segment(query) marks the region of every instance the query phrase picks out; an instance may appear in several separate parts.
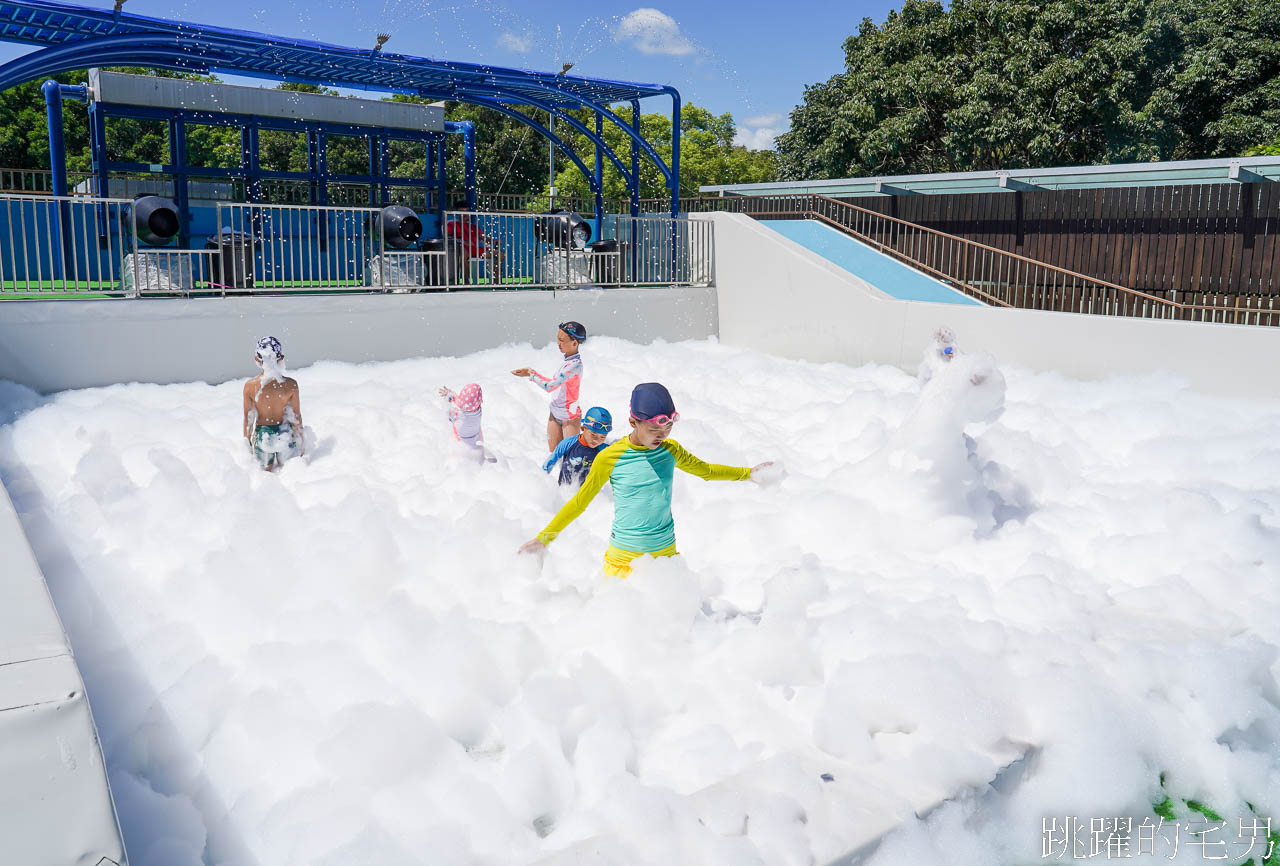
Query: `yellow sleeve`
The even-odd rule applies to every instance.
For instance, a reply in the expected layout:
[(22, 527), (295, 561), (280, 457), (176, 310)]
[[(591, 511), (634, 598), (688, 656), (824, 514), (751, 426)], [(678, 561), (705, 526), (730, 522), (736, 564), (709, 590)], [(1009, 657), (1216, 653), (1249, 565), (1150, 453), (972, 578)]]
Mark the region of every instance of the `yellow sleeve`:
[(747, 467), (739, 467), (708, 463), (693, 455), (673, 440), (667, 439), (663, 444), (674, 457), (678, 469), (706, 480), (715, 481), (728, 480), (732, 481), (747, 480), (751, 477), (751, 469)]
[(544, 544), (549, 544), (575, 519), (583, 512), (608, 480), (619, 456), (627, 447), (625, 438), (608, 447), (596, 457), (588, 474), (578, 492), (564, 504), (548, 525), (536, 537)]

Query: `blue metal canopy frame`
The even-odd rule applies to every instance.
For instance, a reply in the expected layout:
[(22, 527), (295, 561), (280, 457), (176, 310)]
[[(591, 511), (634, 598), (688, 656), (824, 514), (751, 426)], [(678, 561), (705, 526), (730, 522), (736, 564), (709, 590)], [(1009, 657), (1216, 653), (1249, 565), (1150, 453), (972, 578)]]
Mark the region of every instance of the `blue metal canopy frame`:
[[(207, 73), (218, 72), (270, 79), (406, 93), (485, 106), (509, 116), (547, 137), (581, 170), (598, 199), (602, 194), (602, 161), (597, 157), (594, 172), (563, 139), (512, 106), (532, 107), (549, 113), (583, 135), (627, 180), (633, 215), (638, 213), (640, 152), (657, 166), (671, 192), (671, 217), (678, 217), (681, 98), (671, 86), (632, 83), (473, 64), (449, 62), (148, 17), (38, 0), (0, 0), (0, 40), (47, 46), (0, 66), (0, 90), (58, 73), (95, 66), (137, 66)], [(654, 96), (669, 96), (672, 101), (672, 152), (669, 166), (639, 131), (638, 100)], [(632, 143), (630, 171), (603, 138), (603, 120), (614, 123)], [(586, 108), (596, 115), (595, 130), (566, 113), (567, 109)], [(609, 108), (617, 102), (634, 106), (630, 124)]]

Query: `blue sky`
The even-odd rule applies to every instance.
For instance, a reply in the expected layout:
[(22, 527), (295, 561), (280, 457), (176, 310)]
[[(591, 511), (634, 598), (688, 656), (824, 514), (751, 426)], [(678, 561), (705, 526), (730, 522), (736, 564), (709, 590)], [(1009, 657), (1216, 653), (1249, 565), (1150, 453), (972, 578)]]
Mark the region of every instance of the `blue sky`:
[[(707, 0), (649, 6), (635, 0), (601, 0), (593, 4), (543, 0), (221, 0), (127, 0), (128, 12), (321, 40), (339, 44), (372, 47), (378, 31), (392, 34), (386, 50), (429, 57), (558, 71), (562, 62), (575, 62), (574, 74), (675, 85), (686, 100), (720, 113), (730, 110), (738, 122), (741, 142), (766, 147), (773, 134), (785, 130), (787, 113), (801, 99), (805, 84), (824, 80), (842, 68), (842, 40), (855, 32), (864, 15), (880, 23), (900, 3), (883, 0), (786, 0), (782, 2)], [(7, 59), (25, 49), (0, 44), (0, 57)], [(91, 2), (84, 4), (109, 8), (109, 2)]]

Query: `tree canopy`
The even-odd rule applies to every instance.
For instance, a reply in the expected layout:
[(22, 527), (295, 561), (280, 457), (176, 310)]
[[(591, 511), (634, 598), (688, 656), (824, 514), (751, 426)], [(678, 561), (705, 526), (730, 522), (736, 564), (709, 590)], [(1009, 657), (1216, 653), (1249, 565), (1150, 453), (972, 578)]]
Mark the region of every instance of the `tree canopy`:
[[(517, 120), (480, 106), (447, 102), (446, 117), (451, 120), (472, 120), (476, 126), (476, 167), (479, 190), (494, 193), (528, 194), (545, 193), (548, 182), (548, 142)], [(775, 178), (776, 156), (772, 151), (751, 151), (732, 143), (736, 130), (731, 114), (716, 115), (695, 105), (685, 105), (682, 115), (682, 187), (687, 195), (703, 184), (765, 181)], [(48, 168), (48, 148), (44, 104), (38, 82), (30, 82), (0, 93), (0, 166), (8, 168)], [(107, 138), (109, 156), (115, 160), (148, 163), (168, 163), (169, 142), (165, 123), (108, 117)], [(186, 135), (188, 160), (197, 175), (199, 166), (230, 168), (240, 165), (240, 129), (188, 124)], [(259, 135), (259, 161), (264, 169), (305, 172), (308, 163), (305, 136), (295, 132), (264, 130)], [(86, 108), (81, 103), (64, 102), (64, 131), (68, 170), (89, 171), (90, 159)], [(326, 145), (329, 171), (337, 174), (368, 175), (368, 151), (365, 139), (330, 135)], [(392, 141), (391, 175), (405, 178), (426, 176), (424, 147), (407, 141)], [(642, 129), (666, 160), (670, 158), (671, 118), (658, 114), (642, 115)], [(565, 195), (587, 194), (588, 182), (563, 154), (557, 154), (558, 191)], [(461, 136), (446, 137), (447, 164), (451, 187), (460, 191), (464, 174)], [(642, 160), (642, 196), (657, 197), (668, 194), (657, 168), (647, 159)], [(590, 170), (595, 155), (586, 138), (560, 123), (556, 131), (569, 140)], [(605, 138), (629, 166), (630, 144), (624, 133), (613, 124), (605, 124)], [(624, 183), (609, 163), (604, 174), (608, 197), (625, 198)], [(337, 93), (314, 85), (285, 83), (279, 89), (309, 92)], [(88, 74), (82, 71), (55, 76), (62, 83), (84, 82)], [(196, 76), (127, 68), (137, 74)], [(530, 109), (520, 109), (545, 125), (546, 115)], [(398, 95), (389, 98), (399, 101), (422, 102), (418, 97)], [(593, 123), (586, 111), (577, 113), (584, 125)]]
[(954, 0), (947, 9), (937, 0), (907, 0), (880, 26), (865, 18), (857, 34), (845, 40), (845, 71), (806, 88), (803, 100), (791, 113), (791, 128), (778, 139), (780, 174), (787, 180), (1233, 156), (1280, 136), (1280, 11), (1275, 0)]

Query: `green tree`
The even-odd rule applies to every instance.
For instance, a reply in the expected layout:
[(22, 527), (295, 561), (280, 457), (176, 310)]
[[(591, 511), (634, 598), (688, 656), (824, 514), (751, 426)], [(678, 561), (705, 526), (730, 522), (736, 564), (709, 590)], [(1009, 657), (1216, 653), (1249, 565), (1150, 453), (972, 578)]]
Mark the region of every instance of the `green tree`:
[(1267, 144), (1257, 145), (1246, 150), (1244, 155), (1249, 156), (1276, 155), (1280, 155), (1280, 137), (1277, 137), (1275, 140)]
[(857, 34), (845, 40), (845, 71), (806, 89), (803, 101), (791, 113), (791, 129), (778, 139), (781, 175), (794, 179), (1229, 156), (1280, 132), (1280, 19), (1274, 0), (955, 0), (947, 10), (938, 0), (908, 0), (880, 26), (865, 18)]

